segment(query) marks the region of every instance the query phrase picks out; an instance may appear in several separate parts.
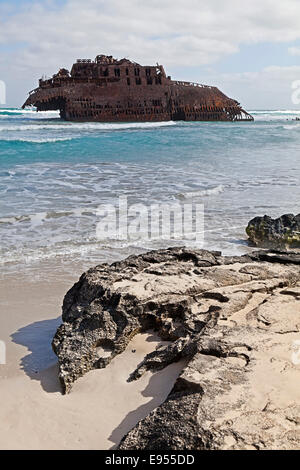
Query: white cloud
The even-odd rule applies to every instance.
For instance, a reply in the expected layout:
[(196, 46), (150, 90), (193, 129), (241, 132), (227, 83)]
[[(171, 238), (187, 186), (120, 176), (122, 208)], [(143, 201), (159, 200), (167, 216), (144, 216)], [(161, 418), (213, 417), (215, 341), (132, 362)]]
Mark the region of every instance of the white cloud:
[(206, 76), (207, 80), (217, 85), (228, 95), (237, 99), (242, 103), (245, 108), (252, 109), (296, 109), (292, 99), (293, 92), (292, 85), (296, 80), (300, 80), (300, 66), (281, 67), (277, 66), (271, 66), (257, 72), (230, 73), (217, 75), (211, 74)]
[(166, 67), (210, 65), (227, 55), (237, 52), (240, 45), (269, 41), (278, 42), (292, 41), (300, 38), (299, 18), (300, 14), (300, 2), (296, 0), (252, 0), (246, 3), (239, 0), (151, 0), (84, 0), (69, 0), (59, 7), (49, 0), (45, 2), (33, 2), (17, 12), (9, 11), (9, 2), (1, 1), (0, 16), (0, 45), (20, 45), (8, 54), (3, 52), (0, 58), (0, 78), (6, 78), (12, 84), (22, 77), (21, 89), (29, 80), (37, 79), (42, 73), (52, 74), (61, 66), (71, 66), (75, 58), (83, 57), (93, 58), (99, 53), (113, 54), (119, 58), (125, 56), (142, 63), (163, 63)]
[(237, 51), (240, 44), (264, 41), (288, 41), (300, 38), (299, 20), (300, 12), (300, 2), (296, 0), (285, 0), (284, 5), (279, 0), (253, 0), (247, 3), (236, 0), (184, 0), (145, 1), (135, 0), (84, 0), (68, 0), (64, 6), (59, 9), (49, 9), (49, 4), (33, 3), (23, 11), (11, 15), (2, 22), (0, 32), (0, 44), (12, 44), (16, 42), (26, 42), (25, 48), (17, 57), (17, 63), (26, 64), (23, 52), (34, 61), (34, 65), (40, 64), (40, 59), (49, 60), (49, 52), (60, 60), (68, 58), (69, 53), (74, 55), (110, 51), (119, 56), (128, 55), (142, 61), (154, 61), (158, 59), (169, 65), (176, 64), (195, 64), (200, 65), (213, 62), (225, 54), (230, 54)]
[(295, 56), (300, 56), (300, 47), (291, 47), (287, 49), (289, 50), (288, 51), (290, 55)]

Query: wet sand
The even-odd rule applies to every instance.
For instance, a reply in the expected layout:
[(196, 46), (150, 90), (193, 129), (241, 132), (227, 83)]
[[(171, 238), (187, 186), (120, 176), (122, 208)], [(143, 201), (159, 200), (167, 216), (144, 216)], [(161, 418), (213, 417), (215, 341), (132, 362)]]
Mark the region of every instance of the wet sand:
[(174, 364), (155, 374), (148, 372), (139, 381), (127, 383), (127, 378), (147, 353), (155, 349), (162, 342), (152, 333), (136, 335), (124, 353), (116, 357), (106, 369), (92, 371), (76, 383), (70, 395), (63, 397), (57, 375), (57, 360), (51, 348), (51, 340), (56, 329), (60, 322), (60, 312), (63, 296), (78, 277), (47, 281), (43, 279), (37, 280), (24, 276), (12, 277), (0, 281), (0, 339), (6, 343), (6, 365), (0, 365), (0, 449), (110, 449), (117, 445), (124, 434), (130, 430), (136, 423), (165, 400), (183, 366), (183, 363)]

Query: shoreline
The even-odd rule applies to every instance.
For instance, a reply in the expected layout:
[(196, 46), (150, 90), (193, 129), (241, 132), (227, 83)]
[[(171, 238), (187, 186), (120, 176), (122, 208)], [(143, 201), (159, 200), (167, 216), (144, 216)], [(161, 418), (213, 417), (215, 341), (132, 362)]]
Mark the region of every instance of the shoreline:
[[(57, 264), (57, 278), (50, 276), (32, 277), (25, 273), (16, 277), (2, 277), (0, 288), (0, 322), (1, 340), (7, 343), (7, 365), (0, 365), (0, 399), (5, 405), (0, 410), (0, 450), (23, 449), (98, 449), (103, 450), (116, 449), (124, 436), (132, 436), (140, 424), (148, 421), (158, 407), (164, 409), (166, 400), (178, 378), (190, 373), (190, 359), (182, 357), (179, 362), (173, 362), (160, 371), (146, 371), (140, 379), (129, 383), (127, 379), (143, 362), (147, 354), (155, 351), (158, 346), (171, 344), (161, 340), (157, 333), (148, 332), (134, 336), (123, 353), (117, 355), (105, 369), (95, 369), (77, 380), (70, 394), (62, 395), (57, 359), (51, 348), (52, 339), (62, 322), (60, 313), (63, 297), (79, 276), (60, 272)], [(274, 403), (290, 406), (291, 400), (297, 400), (298, 393), (293, 383), (297, 371), (289, 364), (290, 344), (298, 339), (297, 332), (281, 335), (282, 343), (279, 347), (276, 340), (270, 350), (262, 351), (258, 357), (261, 361), (249, 383), (255, 392), (251, 398), (251, 408), (266, 406), (268, 395)], [(241, 322), (241, 328), (247, 324), (249, 315), (271, 298), (267, 281), (261, 280), (261, 286), (249, 301), (244, 300), (232, 319), (222, 322), (223, 328)], [(233, 264), (222, 267), (221, 274), (216, 273), (205, 280), (205, 268), (203, 272), (205, 289), (212, 288), (214, 276), (218, 284), (224, 276), (225, 286), (232, 284), (229, 293), (239, 277), (245, 282), (250, 279), (249, 274), (240, 274), (239, 257), (232, 257)], [(175, 275), (174, 281), (183, 294), (190, 284), (198, 282), (194, 272), (186, 278), (183, 273), (176, 278), (176, 263), (172, 270), (159, 277), (161, 292), (171, 288), (167, 277)], [(262, 279), (274, 274), (274, 283), (282, 268), (271, 263), (270, 268), (264, 267), (266, 263), (262, 263), (262, 268), (267, 270)], [(298, 290), (287, 291), (287, 306), (289, 310), (294, 295), (294, 309), (300, 308), (296, 300)], [(280, 307), (288, 322), (293, 322), (284, 303)], [(282, 372), (288, 381), (289, 391), (279, 383)], [(267, 371), (271, 388), (262, 384), (261, 378)], [(143, 295), (136, 280), (133, 285), (135, 296)], [(241, 361), (233, 360), (232, 367), (240, 367)], [(240, 392), (236, 391), (229, 399), (235, 401)], [(214, 256), (212, 252), (204, 252), (204, 259)], [(127, 290), (126, 283), (119, 282), (119, 288)], [(192, 371), (183, 381), (189, 380), (194, 376)], [(188, 261), (182, 270), (192, 267)], [(280, 295), (280, 289), (275, 289), (275, 295)], [(133, 259), (144, 259), (142, 254)], [(257, 267), (253, 271), (254, 280)], [(273, 363), (270, 370), (268, 362)], [(119, 264), (126, 266), (126, 261)], [(154, 256), (160, 252), (155, 250)]]
[(110, 366), (105, 369), (92, 372), (78, 381), (71, 395), (63, 397), (58, 378), (57, 359), (51, 349), (51, 341), (57, 328), (61, 322), (60, 307), (64, 294), (76, 279), (54, 283), (19, 277), (14, 283), (2, 279), (0, 292), (1, 306), (0, 322), (1, 340), (7, 343), (7, 365), (0, 365), (0, 398), (3, 405), (0, 410), (0, 449), (109, 449), (115, 447), (126, 433), (141, 419), (157, 406), (164, 401), (184, 364), (174, 364), (166, 370), (153, 374), (149, 372), (141, 381), (129, 384), (126, 381), (129, 375), (148, 352), (154, 350), (162, 341), (151, 333), (136, 336), (124, 353), (113, 360)]

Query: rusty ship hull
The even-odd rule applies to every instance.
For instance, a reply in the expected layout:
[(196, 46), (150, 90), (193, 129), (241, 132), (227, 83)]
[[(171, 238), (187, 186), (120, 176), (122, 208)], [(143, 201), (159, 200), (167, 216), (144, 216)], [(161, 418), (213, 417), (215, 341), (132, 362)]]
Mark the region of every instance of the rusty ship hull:
[(50, 79), (40, 79), (38, 88), (30, 92), (29, 96), (22, 108), (33, 105), (38, 111), (59, 110), (61, 118), (68, 121), (87, 122), (115, 122), (184, 121), (248, 121), (253, 120), (252, 116), (244, 110), (236, 100), (229, 98), (216, 87), (189, 82), (175, 81), (166, 75), (163, 66), (142, 66), (127, 59), (117, 60), (110, 56), (96, 56), (95, 61), (78, 59), (70, 71), (62, 69)]

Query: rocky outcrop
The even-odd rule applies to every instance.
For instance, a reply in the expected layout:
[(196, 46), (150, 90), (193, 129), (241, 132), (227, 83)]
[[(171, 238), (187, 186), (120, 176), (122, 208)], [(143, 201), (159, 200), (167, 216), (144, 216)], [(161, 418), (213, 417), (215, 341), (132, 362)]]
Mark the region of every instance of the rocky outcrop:
[(287, 214), (273, 220), (270, 216), (258, 217), (251, 220), (246, 228), (246, 232), (249, 238), (249, 241), (256, 246), (271, 248), (300, 248), (300, 214), (295, 216), (292, 214)]
[(63, 323), (55, 335), (53, 346), (59, 360), (60, 378), (64, 392), (69, 392), (74, 381), (91, 369), (107, 366), (113, 357), (122, 352), (135, 334), (154, 328), (162, 338), (170, 341), (169, 345), (162, 347), (147, 355), (127, 380), (136, 380), (147, 370), (156, 371), (184, 357), (186, 365), (166, 401), (151, 413), (123, 438), (119, 449), (292, 449), (300, 447), (300, 394), (299, 390), (300, 368), (296, 361), (292, 360), (293, 346), (300, 338), (300, 253), (258, 252), (239, 257), (223, 257), (220, 252), (194, 251), (183, 248), (173, 248), (130, 257), (111, 266), (104, 264), (87, 271), (66, 295), (63, 306)]

